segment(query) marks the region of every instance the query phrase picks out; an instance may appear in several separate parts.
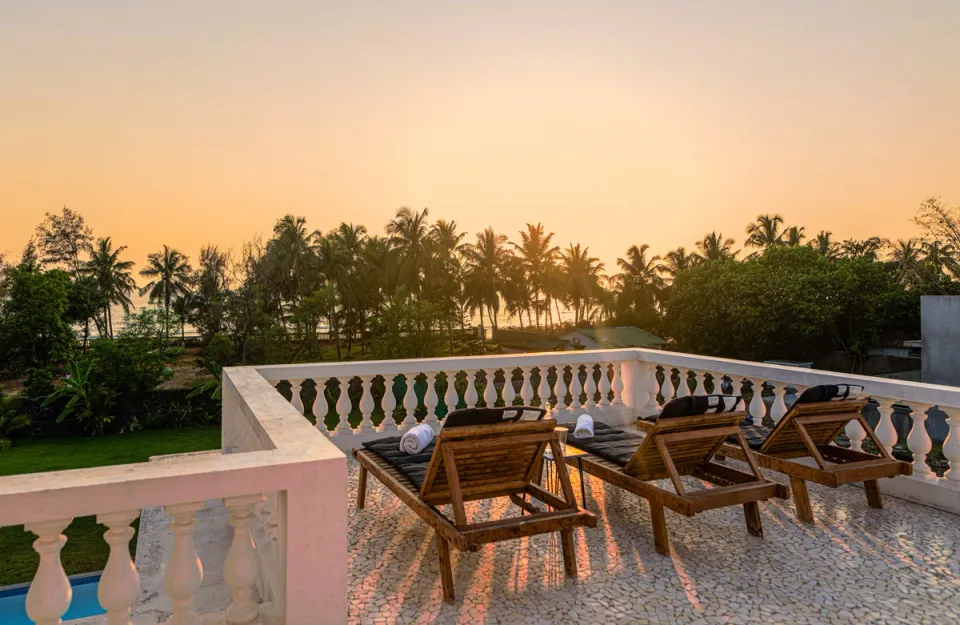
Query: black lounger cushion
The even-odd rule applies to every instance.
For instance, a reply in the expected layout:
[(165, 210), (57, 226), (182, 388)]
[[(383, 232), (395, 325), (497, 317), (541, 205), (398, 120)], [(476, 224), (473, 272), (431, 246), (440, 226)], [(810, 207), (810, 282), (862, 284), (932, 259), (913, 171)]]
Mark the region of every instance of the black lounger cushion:
[[(762, 446), (772, 431), (772, 429), (754, 424), (745, 420), (740, 423), (740, 427), (743, 434), (750, 449), (757, 450)], [(726, 442), (735, 445), (739, 445), (736, 436), (732, 435), (726, 439)]]
[(705, 395), (703, 396), (690, 396), (677, 398), (667, 403), (659, 414), (645, 417), (644, 421), (653, 423), (659, 418), (671, 418), (704, 414), (736, 411), (739, 407), (742, 397), (730, 395)]
[(839, 401), (851, 399), (857, 399), (862, 392), (864, 387), (860, 385), (841, 384), (839, 385), (821, 385), (813, 386), (807, 389), (795, 400), (794, 404), (816, 403), (830, 401)]
[(603, 458), (622, 466), (626, 466), (645, 437), (639, 434), (625, 432), (605, 424), (594, 421), (594, 436), (591, 438), (579, 439), (572, 436), (576, 426), (576, 423), (569, 424), (568, 428), (570, 433), (567, 439), (567, 444)]
[(546, 414), (546, 409), (527, 406), (512, 406), (499, 408), (471, 408), (452, 411), (443, 419), (443, 427), (458, 427), (478, 425), (488, 425), (506, 422), (513, 422), (523, 420), (541, 420)]
[(418, 489), (422, 487), (431, 458), (436, 445), (436, 439), (432, 440), (419, 454), (407, 454), (399, 448), (401, 436), (392, 436), (363, 443), (363, 446), (376, 454), (409, 479)]

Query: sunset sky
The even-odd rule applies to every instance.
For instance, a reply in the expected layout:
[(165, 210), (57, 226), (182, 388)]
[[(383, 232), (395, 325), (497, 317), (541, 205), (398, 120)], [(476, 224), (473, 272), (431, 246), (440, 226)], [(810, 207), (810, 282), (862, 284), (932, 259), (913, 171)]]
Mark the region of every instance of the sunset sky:
[(938, 195), (952, 205), (960, 202), (960, 2), (715, 0), (696, 2), (485, 0), (481, 2), (389, 0), (353, 2), (168, 2), (3, 0), (0, 11), (0, 249), (16, 257), (44, 213), (66, 205), (81, 212), (96, 232), (128, 246), (139, 268), (146, 254), (167, 242), (194, 257), (205, 242), (236, 248), (289, 212), (307, 216), (309, 226), (327, 231), (342, 221), (360, 222), (377, 234), (399, 206), (429, 207), (432, 216), (454, 219), (470, 234), (490, 225), (512, 237), (527, 222), (543, 222), (559, 243), (580, 242), (609, 265), (631, 244), (648, 243), (658, 252), (692, 243), (714, 229), (743, 242), (745, 225), (761, 212), (779, 212), (811, 233), (828, 228), (838, 237), (908, 237), (918, 232), (909, 220), (924, 197)]

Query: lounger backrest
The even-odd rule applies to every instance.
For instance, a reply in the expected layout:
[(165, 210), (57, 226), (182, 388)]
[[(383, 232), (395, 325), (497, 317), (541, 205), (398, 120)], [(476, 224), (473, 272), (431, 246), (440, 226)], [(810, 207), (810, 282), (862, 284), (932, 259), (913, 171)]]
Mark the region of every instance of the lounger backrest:
[(850, 421), (859, 417), (867, 401), (858, 398), (863, 387), (855, 385), (820, 385), (809, 388), (800, 395), (787, 413), (777, 424), (758, 451), (767, 454), (781, 454), (806, 455), (808, 449), (802, 433), (797, 427), (797, 419), (801, 422), (814, 447), (829, 445), (842, 432)]
[(703, 414), (659, 419), (644, 440), (624, 469), (625, 473), (642, 480), (662, 479), (668, 477), (668, 471), (656, 439), (662, 438), (662, 443), (666, 448), (679, 475), (688, 474), (710, 460), (745, 415), (742, 411)]
[(450, 504), (452, 496), (447, 475), (447, 458), (451, 456), (464, 501), (491, 497), (493, 493), (519, 489), (530, 481), (547, 444), (555, 436), (556, 421), (550, 419), (526, 421), (526, 420), (476, 425), (464, 425), (442, 428), (420, 492), (421, 499), (434, 505)]
[(742, 399), (740, 396), (715, 394), (709, 395), (680, 397), (672, 400), (665, 405), (659, 414), (658, 419), (664, 419), (712, 413), (733, 412), (739, 410)]

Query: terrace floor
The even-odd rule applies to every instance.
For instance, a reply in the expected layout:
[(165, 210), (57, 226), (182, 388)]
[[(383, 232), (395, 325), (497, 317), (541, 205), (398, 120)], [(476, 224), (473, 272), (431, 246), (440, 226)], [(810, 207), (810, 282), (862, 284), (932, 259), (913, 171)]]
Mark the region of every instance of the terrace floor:
[[(792, 500), (774, 500), (761, 505), (765, 538), (754, 538), (746, 532), (741, 507), (714, 510), (689, 519), (666, 511), (674, 556), (665, 559), (654, 551), (648, 507), (638, 497), (587, 476), (587, 508), (598, 514), (598, 527), (576, 531), (579, 580), (565, 579), (557, 536), (547, 535), (489, 545), (475, 554), (452, 551), (457, 604), (442, 603), (434, 535), (427, 525), (373, 478), (369, 479), (366, 509), (354, 508), (359, 465), (350, 459), (350, 563), (349, 622), (354, 623), (596, 623), (611, 624), (816, 623), (960, 623), (960, 517), (887, 496), (883, 511), (868, 508), (863, 490), (851, 485), (837, 490), (809, 485), (817, 523), (807, 527), (795, 521)], [(518, 514), (518, 509), (505, 501), (468, 504), (468, 513), (480, 520)], [(573, 467), (570, 472), (579, 498), (579, 475)]]

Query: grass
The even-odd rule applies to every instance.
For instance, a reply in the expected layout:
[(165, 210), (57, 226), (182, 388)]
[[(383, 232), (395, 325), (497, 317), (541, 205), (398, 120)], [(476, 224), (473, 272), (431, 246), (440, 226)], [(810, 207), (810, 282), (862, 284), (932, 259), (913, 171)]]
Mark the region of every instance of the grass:
[[(220, 447), (220, 427), (168, 430), (153, 430), (121, 435), (78, 438), (17, 439), (11, 449), (0, 453), (0, 476), (142, 462), (147, 461), (150, 456), (215, 449)], [(60, 554), (67, 575), (103, 570), (108, 554), (108, 547), (103, 540), (104, 527), (96, 523), (95, 517), (82, 517), (74, 520), (65, 532), (68, 541)], [(36, 537), (19, 526), (0, 528), (0, 586), (30, 581), (35, 573), (39, 557), (30, 545)], [(135, 553), (136, 537), (131, 540), (131, 555)]]

